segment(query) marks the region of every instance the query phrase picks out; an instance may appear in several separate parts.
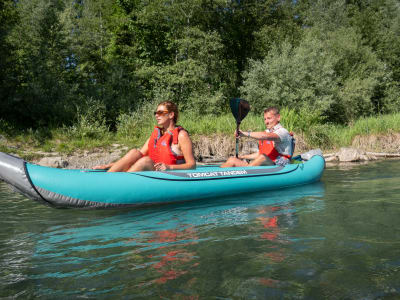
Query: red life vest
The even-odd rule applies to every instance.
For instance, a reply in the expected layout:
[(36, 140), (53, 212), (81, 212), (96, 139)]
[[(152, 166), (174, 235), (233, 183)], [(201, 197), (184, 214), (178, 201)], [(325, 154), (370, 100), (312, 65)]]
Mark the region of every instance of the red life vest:
[(280, 154), (276, 149), (274, 146), (274, 142), (269, 140), (259, 140), (259, 153), (268, 156), (274, 163), (279, 156), (284, 157), (288, 159), (292, 158), (291, 157), (290, 155)]
[(183, 155), (177, 155), (172, 151), (171, 146), (173, 144), (178, 144), (178, 137), (180, 130), (185, 130), (181, 127), (177, 126), (172, 132), (168, 131), (161, 137), (161, 128), (156, 126), (153, 132), (150, 137), (148, 145), (148, 156), (156, 163), (160, 162), (169, 165), (173, 165), (185, 163)]

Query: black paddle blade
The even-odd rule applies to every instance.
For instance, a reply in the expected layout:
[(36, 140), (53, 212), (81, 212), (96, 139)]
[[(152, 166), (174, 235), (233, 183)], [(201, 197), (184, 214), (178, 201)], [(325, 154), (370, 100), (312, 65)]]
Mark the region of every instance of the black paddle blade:
[(246, 116), (250, 110), (250, 105), (246, 100), (239, 98), (232, 98), (230, 101), (230, 105), (232, 113), (235, 118), (237, 123), (240, 124), (241, 122)]

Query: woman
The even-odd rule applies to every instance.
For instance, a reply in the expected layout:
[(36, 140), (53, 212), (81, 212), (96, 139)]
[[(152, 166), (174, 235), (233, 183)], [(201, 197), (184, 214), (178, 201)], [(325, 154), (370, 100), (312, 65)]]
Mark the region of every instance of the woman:
[(176, 124), (179, 115), (177, 106), (172, 102), (166, 101), (159, 104), (154, 114), (158, 124), (149, 138), (140, 150), (136, 149), (130, 150), (127, 154), (117, 161), (113, 163), (94, 167), (94, 169), (109, 169), (108, 172), (126, 172), (149, 171), (179, 170), (184, 169), (194, 169), (196, 165), (193, 152), (192, 142), (186, 130)]

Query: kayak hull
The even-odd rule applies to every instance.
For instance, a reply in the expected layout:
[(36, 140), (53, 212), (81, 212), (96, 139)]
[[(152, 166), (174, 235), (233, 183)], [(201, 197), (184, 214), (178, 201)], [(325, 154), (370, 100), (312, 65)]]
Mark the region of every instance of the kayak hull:
[(20, 192), (26, 196), (42, 203), (56, 207), (103, 208), (142, 206), (179, 202), (253, 192), (265, 191), (312, 183), (320, 180), (325, 167), (325, 162), (323, 156), (315, 156), (305, 163), (288, 165), (284, 167), (275, 166), (232, 168), (221, 168), (217, 166), (207, 166), (199, 167), (195, 170), (187, 170), (158, 172), (154, 171), (109, 173), (103, 171), (82, 169), (75, 170), (51, 168), (28, 163), (19, 158), (0, 152), (0, 179), (12, 185)]

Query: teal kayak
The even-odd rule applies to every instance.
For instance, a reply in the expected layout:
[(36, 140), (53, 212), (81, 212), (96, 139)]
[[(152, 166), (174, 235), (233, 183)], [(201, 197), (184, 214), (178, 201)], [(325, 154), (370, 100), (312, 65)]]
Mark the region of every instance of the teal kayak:
[(194, 170), (130, 172), (108, 173), (104, 171), (83, 169), (61, 169), (46, 167), (30, 163), (16, 157), (0, 152), (0, 179), (12, 185), (20, 192), (28, 197), (48, 205), (56, 207), (103, 208), (138, 206), (143, 206), (227, 196), (227, 195), (274, 190), (312, 183), (320, 180), (325, 167), (325, 161), (323, 157), (318, 155), (314, 156), (308, 161), (301, 163), (283, 166), (267, 166), (232, 168), (221, 168), (217, 165), (207, 166), (201, 166)]

